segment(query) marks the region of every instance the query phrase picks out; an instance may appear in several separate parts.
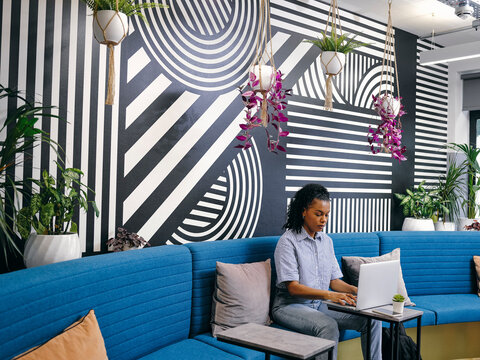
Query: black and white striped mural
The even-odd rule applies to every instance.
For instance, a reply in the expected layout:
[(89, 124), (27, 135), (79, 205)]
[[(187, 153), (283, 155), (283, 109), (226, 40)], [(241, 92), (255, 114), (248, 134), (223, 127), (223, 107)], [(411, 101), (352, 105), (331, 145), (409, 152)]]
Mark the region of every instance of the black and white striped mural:
[[(244, 83), (254, 51), (259, 1), (218, 0), (214, 1), (163, 0), (171, 9), (152, 9), (144, 12), (151, 26), (131, 17), (129, 35), (120, 46), (115, 47), (116, 67), (116, 105), (105, 106), (107, 67), (107, 50), (93, 39), (90, 12), (81, 0), (1, 0), (1, 33), (0, 84), (26, 91), (27, 98), (58, 106), (54, 111), (67, 121), (45, 121), (41, 125), (65, 151), (67, 164), (82, 169), (89, 186), (95, 190), (101, 216), (97, 219), (90, 213), (78, 216), (80, 236), (87, 254), (106, 250), (105, 242), (119, 225), (138, 233), (155, 245), (279, 234), (285, 219), (286, 204), (296, 189), (308, 182), (321, 182), (332, 192), (332, 217), (327, 232), (390, 230), (394, 163), (387, 154), (370, 155), (366, 139), (369, 125), (377, 125), (378, 118), (371, 109), (371, 94), (378, 91), (386, 25), (346, 11), (341, 11), (343, 30), (372, 45), (348, 56), (346, 70), (335, 79), (333, 112), (323, 111), (325, 79), (320, 71), (318, 49), (302, 40), (315, 37), (324, 29), (329, 5), (320, 1), (271, 0), (272, 42), (276, 65), (286, 74), (284, 84), (294, 92), (288, 100), (289, 132), (286, 155), (271, 154), (265, 149), (264, 133), (254, 132), (254, 146), (246, 152), (233, 148), (244, 112), (237, 87)], [(41, 168), (55, 171), (55, 153), (44, 146), (35, 149), (32, 162), (16, 168), (17, 177), (39, 177)], [(0, 107), (2, 117), (17, 104), (2, 102)], [(411, 132), (404, 135), (429, 141), (417, 126), (418, 135)], [(416, 161), (416, 149), (409, 152), (409, 161)], [(403, 74), (414, 84), (415, 73)], [(397, 59), (414, 63), (416, 58)], [(402, 176), (413, 177), (413, 173), (405, 172)], [(428, 98), (440, 93), (435, 89)]]
[(432, 183), (437, 181), (439, 174), (446, 172), (447, 156), (447, 152), (446, 148), (447, 142), (448, 93), (448, 65), (441, 64), (425, 66), (419, 64), (419, 54), (423, 51), (431, 50), (432, 44), (424, 40), (418, 40), (417, 49), (418, 54), (417, 59), (417, 83), (416, 96), (417, 102), (415, 128), (415, 162), (414, 167), (415, 171), (414, 178), (416, 186), (425, 179), (426, 184)]

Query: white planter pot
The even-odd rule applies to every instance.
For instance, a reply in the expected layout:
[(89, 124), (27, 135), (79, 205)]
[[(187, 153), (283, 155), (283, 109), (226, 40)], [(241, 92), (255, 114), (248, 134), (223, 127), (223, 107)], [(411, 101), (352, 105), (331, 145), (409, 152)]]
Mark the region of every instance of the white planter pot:
[(476, 219), (479, 223), (480, 222), (480, 218), (471, 219), (465, 218), (460, 218), (458, 221), (458, 225), (457, 227), (458, 231), (467, 231), (465, 228), (466, 225), (471, 225)]
[(59, 235), (39, 235), (32, 233), (26, 242), (24, 254), (24, 261), (27, 268), (80, 258), (82, 257), (79, 237), (76, 233), (72, 233)]
[(434, 231), (435, 229), (434, 224), (432, 219), (417, 219), (412, 217), (408, 217), (404, 219), (404, 220), (402, 228), (402, 231)]
[(399, 112), (401, 104), (399, 100), (395, 99), (392, 95), (388, 94), (385, 94), (381, 96), (382, 100), (381, 104), (384, 111), (388, 114), (392, 114), (395, 116), (397, 116)]
[(93, 17), (93, 31), (95, 39), (101, 44), (107, 44), (117, 45), (128, 35), (128, 18), (125, 14), (111, 10), (100, 10), (95, 13)]
[(435, 231), (456, 231), (456, 224), (453, 222), (447, 222), (443, 223), (443, 221), (439, 220), (434, 224), (435, 228)]
[(399, 314), (403, 314), (405, 302), (399, 302), (393, 301), (393, 313)]
[[(274, 67), (267, 65), (256, 65), (252, 68), (251, 72), (253, 72), (259, 82), (258, 86), (253, 87), (253, 90), (258, 91), (269, 91), (273, 84), (276, 75)], [(261, 82), (260, 79), (260, 74), (261, 76)]]
[(332, 51), (323, 51), (320, 56), (322, 67), (324, 74), (335, 75), (339, 74), (343, 69), (345, 65), (346, 59), (346, 55), (343, 53), (336, 53)]

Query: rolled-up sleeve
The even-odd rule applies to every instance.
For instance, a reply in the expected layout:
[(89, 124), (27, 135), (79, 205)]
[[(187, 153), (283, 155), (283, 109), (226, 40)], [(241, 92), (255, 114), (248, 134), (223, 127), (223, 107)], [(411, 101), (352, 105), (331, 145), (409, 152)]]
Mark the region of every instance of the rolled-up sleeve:
[(277, 283), (276, 283), (278, 287), (283, 287), (286, 285), (282, 284), (286, 281), (299, 281), (299, 274), (298, 263), (295, 249), (293, 245), (289, 239), (285, 238), (281, 238), (278, 243), (274, 255), (277, 277)]
[(336, 258), (333, 246), (333, 242), (332, 241), (330, 237), (330, 249), (331, 255), (330, 253), (331, 259), (332, 268), (331, 271), (331, 279), (329, 280), (333, 280), (338, 279), (343, 277), (343, 273), (340, 269), (338, 262)]

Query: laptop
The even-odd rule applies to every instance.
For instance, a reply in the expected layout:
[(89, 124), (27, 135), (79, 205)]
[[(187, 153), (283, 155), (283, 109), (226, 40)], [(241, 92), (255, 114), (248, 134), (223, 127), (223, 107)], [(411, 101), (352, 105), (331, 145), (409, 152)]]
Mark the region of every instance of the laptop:
[(356, 310), (363, 310), (390, 304), (392, 304), (392, 296), (397, 293), (398, 280), (400, 267), (400, 260), (391, 260), (391, 261), (363, 264), (360, 265), (359, 279), (356, 306), (339, 304), (330, 301), (326, 301), (330, 307), (348, 308)]

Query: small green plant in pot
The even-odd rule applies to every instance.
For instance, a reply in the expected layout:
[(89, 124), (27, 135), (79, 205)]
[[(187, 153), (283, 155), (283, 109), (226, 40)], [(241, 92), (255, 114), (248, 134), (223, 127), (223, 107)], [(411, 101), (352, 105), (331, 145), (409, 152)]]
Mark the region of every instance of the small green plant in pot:
[[(403, 209), (403, 213), (406, 217), (403, 224), (402, 229), (404, 231), (434, 231), (434, 226), (432, 218), (435, 208), (442, 205), (438, 197), (438, 190), (430, 190), (425, 187), (425, 181), (422, 181), (417, 188), (412, 190), (406, 188), (406, 194), (401, 194), (395, 193), (395, 195), (400, 201), (400, 205)], [(445, 207), (443, 211), (449, 211)]]
[[(32, 195), (29, 205), (24, 207), (18, 213), (16, 221), (17, 228), (23, 239), (27, 241), (24, 256), (26, 267), (32, 267), (81, 257), (81, 251), (77, 231), (77, 224), (72, 221), (77, 206), (87, 212), (90, 203), (98, 218), (99, 211), (94, 201), (88, 199), (88, 191), (94, 192), (79, 181), (83, 174), (79, 169), (71, 168), (64, 169), (57, 163), (60, 175), (56, 180), (44, 169), (41, 180), (31, 180), (39, 187), (40, 192)], [(35, 232), (31, 233), (32, 227)]]
[(405, 299), (405, 297), (400, 294), (395, 294), (392, 299), (393, 305), (393, 313), (400, 314), (402, 314), (404, 309)]
[(108, 250), (112, 251), (117, 252), (135, 249), (140, 249), (146, 246), (150, 246), (150, 244), (142, 237), (135, 233), (129, 233), (125, 228), (119, 227), (115, 238), (110, 238), (106, 243)]

